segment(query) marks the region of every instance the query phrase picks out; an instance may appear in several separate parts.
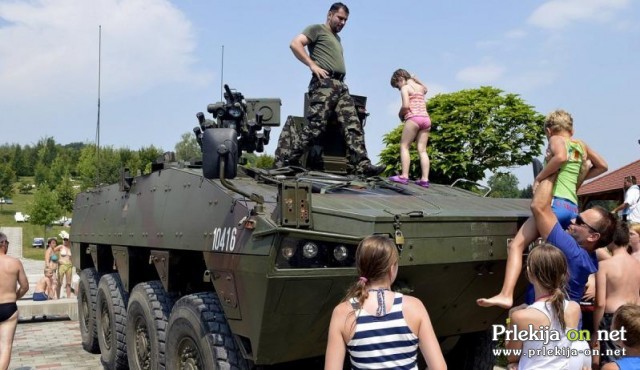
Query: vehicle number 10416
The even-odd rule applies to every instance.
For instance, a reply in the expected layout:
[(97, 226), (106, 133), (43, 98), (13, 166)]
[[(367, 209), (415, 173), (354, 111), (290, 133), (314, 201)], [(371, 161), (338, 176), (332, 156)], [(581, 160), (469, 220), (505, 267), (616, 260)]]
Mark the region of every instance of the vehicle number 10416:
[(237, 230), (233, 227), (229, 227), (225, 228), (215, 228), (213, 234), (212, 251), (231, 252), (234, 250), (236, 241), (236, 234)]

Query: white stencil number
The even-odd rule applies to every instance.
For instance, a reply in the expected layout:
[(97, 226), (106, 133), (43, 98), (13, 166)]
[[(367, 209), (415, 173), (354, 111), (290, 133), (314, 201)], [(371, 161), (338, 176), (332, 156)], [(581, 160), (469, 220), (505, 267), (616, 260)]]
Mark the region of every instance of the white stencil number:
[(236, 239), (236, 228), (230, 227), (225, 228), (214, 228), (213, 239), (212, 250), (216, 251), (225, 252), (233, 252), (235, 247)]

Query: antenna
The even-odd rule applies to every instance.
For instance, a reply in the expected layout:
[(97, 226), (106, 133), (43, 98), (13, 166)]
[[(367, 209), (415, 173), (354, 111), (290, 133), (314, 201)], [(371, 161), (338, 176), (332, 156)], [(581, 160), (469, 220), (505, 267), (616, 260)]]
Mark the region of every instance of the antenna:
[(101, 66), (101, 25), (99, 25), (99, 40), (98, 71), (98, 92), (97, 115), (96, 138), (96, 187), (100, 182), (100, 175), (99, 177), (100, 169), (100, 102)]
[(222, 45), (221, 48), (222, 52), (221, 53), (221, 67), (220, 86), (220, 92), (221, 96), (220, 101), (222, 101), (224, 100), (223, 93), (223, 85), (224, 77), (223, 79), (224, 69), (224, 45)]

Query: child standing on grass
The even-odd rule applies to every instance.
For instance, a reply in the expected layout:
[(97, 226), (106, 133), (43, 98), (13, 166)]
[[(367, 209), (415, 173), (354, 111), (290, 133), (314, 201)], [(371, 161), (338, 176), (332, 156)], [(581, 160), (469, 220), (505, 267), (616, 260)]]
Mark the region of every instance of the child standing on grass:
[[(583, 142), (573, 138), (573, 120), (570, 114), (563, 110), (556, 110), (547, 116), (544, 126), (549, 143), (548, 147), (546, 164), (540, 173), (536, 176), (533, 187), (534, 191), (539, 183), (544, 179), (557, 173), (557, 177), (553, 189), (553, 200), (552, 209), (563, 229), (567, 229), (571, 222), (578, 214), (577, 190), (584, 180), (597, 176), (607, 171), (607, 164), (601, 156), (590, 148)], [(513, 303), (513, 293), (522, 268), (522, 258), (525, 248), (540, 236), (534, 219), (530, 217), (518, 231), (515, 237), (508, 246), (507, 265), (502, 290), (498, 295), (488, 299), (482, 298), (477, 300), (478, 304), (485, 307), (498, 306), (509, 309)], [(590, 162), (592, 167), (588, 168), (587, 158)]]
[(401, 170), (401, 174), (390, 177), (391, 181), (407, 185), (409, 181), (409, 174), (410, 158), (409, 149), (412, 142), (416, 140), (420, 162), (422, 175), (420, 179), (414, 182), (418, 185), (427, 189), (430, 185), (429, 178), (430, 163), (426, 148), (431, 128), (431, 120), (426, 109), (425, 96), (428, 90), (426, 86), (415, 77), (411, 75), (404, 69), (398, 69), (393, 74), (391, 80), (391, 86), (400, 90), (402, 99), (402, 106), (399, 113), (400, 120), (405, 121), (400, 144)]

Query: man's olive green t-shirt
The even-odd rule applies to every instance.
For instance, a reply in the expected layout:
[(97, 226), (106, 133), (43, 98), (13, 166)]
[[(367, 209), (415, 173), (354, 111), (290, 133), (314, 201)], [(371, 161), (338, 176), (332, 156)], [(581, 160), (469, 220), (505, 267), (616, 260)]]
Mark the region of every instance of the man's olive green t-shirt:
[(302, 33), (310, 40), (308, 47), (311, 59), (320, 67), (330, 72), (334, 72), (346, 74), (346, 71), (343, 54), (343, 49), (338, 35), (330, 31), (325, 24), (316, 24), (305, 28)]

